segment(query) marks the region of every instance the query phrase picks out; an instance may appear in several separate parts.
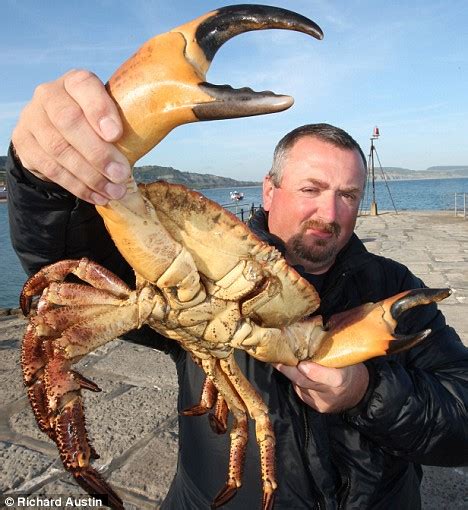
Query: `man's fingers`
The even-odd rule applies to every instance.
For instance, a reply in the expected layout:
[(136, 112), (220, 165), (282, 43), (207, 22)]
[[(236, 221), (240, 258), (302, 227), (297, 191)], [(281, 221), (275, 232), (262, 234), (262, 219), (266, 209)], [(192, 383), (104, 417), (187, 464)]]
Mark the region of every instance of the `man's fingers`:
[(303, 361), (298, 364), (298, 371), (307, 379), (312, 380), (317, 383), (330, 387), (337, 388), (341, 386), (345, 383), (345, 377), (346, 369), (340, 369), (325, 367), (311, 361)]
[(298, 370), (298, 367), (294, 366), (289, 366), (281, 364), (275, 364), (274, 367), (289, 379), (296, 385), (306, 389), (317, 391), (323, 390), (324, 388), (322, 383), (315, 382)]
[(66, 91), (76, 102), (80, 107), (84, 113), (89, 123), (97, 134), (101, 136), (103, 140), (110, 142), (114, 142), (119, 139), (122, 134), (122, 123), (116, 105), (108, 94), (102, 82), (92, 73), (86, 70), (72, 70), (63, 76), (63, 84)]
[[(21, 139), (17, 139), (16, 142), (20, 148), (24, 143), (28, 148), (28, 156), (22, 162), (23, 165), (31, 169), (31, 172), (40, 178), (52, 181), (69, 191), (74, 195), (82, 199), (95, 205), (105, 205), (108, 201), (108, 197), (101, 194), (90, 188), (45, 152), (32, 134), (23, 132)], [(39, 174), (33, 169), (40, 167), (41, 171)]]
[(56, 107), (53, 102), (48, 106), (47, 117), (42, 123), (42, 128), (37, 131), (37, 138), (43, 149), (61, 164), (78, 177), (88, 177), (87, 184), (94, 189), (99, 190), (103, 189), (109, 182), (122, 183), (126, 181), (130, 175), (130, 166), (125, 157), (111, 143), (105, 142), (96, 134), (85, 118), (80, 107), (76, 104)]
[[(43, 94), (44, 109), (50, 121), (54, 125), (61, 137), (65, 139), (71, 147), (83, 156), (104, 178), (98, 180), (98, 185), (103, 186), (107, 181), (118, 182), (125, 182), (130, 174), (130, 167), (126, 158), (110, 143), (103, 140), (100, 134), (100, 125), (108, 125), (111, 118), (108, 113), (110, 109), (118, 119), (116, 107), (112, 100), (107, 94), (103, 84), (91, 73), (87, 71), (75, 71), (66, 74), (63, 80), (63, 89), (57, 91), (52, 95), (50, 90)], [(59, 151), (50, 155), (59, 159), (61, 155)], [(121, 134), (120, 118), (118, 134)], [(68, 168), (74, 173), (74, 168)], [(110, 131), (106, 127), (104, 131)], [(104, 119), (103, 115), (108, 115)]]
[(336, 412), (353, 407), (359, 403), (365, 394), (369, 383), (369, 374), (366, 366), (362, 363), (339, 369), (327, 368), (312, 362), (301, 362), (296, 366), (292, 367), (280, 364), (274, 365), (278, 370), (291, 380), (298, 395), (305, 403), (320, 412)]
[(38, 86), (30, 103), (24, 108), (12, 137), (16, 152), (25, 167), (39, 177), (55, 182), (77, 196), (91, 203), (102, 204), (104, 200), (121, 198), (126, 192), (124, 183), (130, 175), (130, 166), (126, 159), (110, 141), (106, 141), (102, 136), (110, 140), (117, 138), (121, 135), (122, 128), (116, 107), (98, 78), (88, 71), (72, 71), (57, 80)]
[[(64, 138), (61, 135), (48, 121), (45, 121), (41, 130), (37, 131), (37, 141), (45, 153), (50, 159), (50, 163), (42, 167), (42, 174), (48, 179), (58, 183), (74, 194), (90, 202), (95, 203), (93, 197), (96, 193), (108, 199), (119, 199), (124, 195), (126, 190), (125, 185), (112, 182), (114, 178), (110, 180), (106, 178), (78, 151), (74, 145)], [(78, 194), (74, 188), (69, 186), (78, 181), (83, 185)], [(64, 185), (62, 175), (64, 170), (68, 185)], [(56, 179), (61, 176), (61, 183)], [(109, 168), (109, 163), (106, 168)]]
[(295, 367), (279, 364), (273, 365), (294, 383), (306, 389), (310, 389), (316, 391), (327, 391), (331, 388), (338, 388), (344, 384), (344, 375), (345, 373), (343, 369), (339, 369), (324, 367), (313, 362), (309, 361), (302, 361)]

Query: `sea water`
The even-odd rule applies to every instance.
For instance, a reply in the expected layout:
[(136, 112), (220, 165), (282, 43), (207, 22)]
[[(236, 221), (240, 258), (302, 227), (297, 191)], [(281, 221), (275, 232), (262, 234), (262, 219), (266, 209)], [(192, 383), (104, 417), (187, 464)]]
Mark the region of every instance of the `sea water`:
[[(388, 188), (386, 183), (380, 181), (376, 183), (376, 200), (379, 211), (392, 211), (395, 207), (397, 211), (420, 210), (454, 210), (454, 199), (455, 193), (468, 193), (468, 179), (445, 179), (402, 181), (388, 181)], [(26, 276), (10, 243), (7, 208), (7, 203), (0, 203), (0, 261), (2, 261), (2, 270), (0, 274), (0, 308), (12, 308), (18, 306), (18, 296)], [(244, 195), (244, 200), (234, 203), (230, 200), (230, 192), (233, 188), (224, 188), (201, 190), (207, 197), (223, 205), (229, 205), (231, 211), (239, 213), (242, 208), (247, 214), (252, 204), (258, 207), (262, 202), (261, 187), (238, 188)], [(372, 199), (372, 189), (368, 188), (363, 201), (363, 210), (369, 210), (369, 204)], [(462, 202), (459, 197), (459, 207)]]

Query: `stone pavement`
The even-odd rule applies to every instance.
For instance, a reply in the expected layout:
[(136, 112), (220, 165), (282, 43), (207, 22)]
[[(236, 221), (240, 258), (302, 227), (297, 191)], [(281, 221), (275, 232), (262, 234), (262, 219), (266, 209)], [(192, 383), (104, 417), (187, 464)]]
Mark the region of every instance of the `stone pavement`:
[[(177, 436), (177, 382), (172, 363), (165, 355), (153, 350), (117, 340), (89, 355), (80, 364), (80, 370), (103, 388), (103, 393), (86, 392), (87, 423), (94, 445), (102, 457), (94, 463), (122, 497), (128, 510), (146, 510), (158, 508), (166, 492), (176, 466)], [(357, 231), (369, 250), (401, 261), (422, 278), (428, 286), (453, 288), (453, 293), (441, 306), (450, 324), (454, 326), (467, 344), (468, 340), (468, 221), (443, 213), (406, 212), (397, 214), (384, 213), (376, 217), (362, 217), (358, 219)], [(19, 342), (25, 321), (13, 312), (3, 310), (0, 321), (0, 493), (11, 495), (42, 495), (50, 498), (86, 495), (63, 470), (54, 445), (37, 429), (25, 396), (19, 369)], [(468, 508), (468, 468), (427, 468), (423, 488), (423, 501), (425, 510)], [(9, 508), (25, 508), (16, 505)]]

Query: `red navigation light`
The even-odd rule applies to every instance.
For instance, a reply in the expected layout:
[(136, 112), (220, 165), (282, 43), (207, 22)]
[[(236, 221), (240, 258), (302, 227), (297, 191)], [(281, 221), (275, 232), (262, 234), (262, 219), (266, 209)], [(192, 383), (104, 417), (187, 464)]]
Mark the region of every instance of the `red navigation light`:
[(374, 138), (378, 138), (380, 134), (379, 132), (379, 128), (376, 126), (375, 125), (373, 132), (373, 136)]

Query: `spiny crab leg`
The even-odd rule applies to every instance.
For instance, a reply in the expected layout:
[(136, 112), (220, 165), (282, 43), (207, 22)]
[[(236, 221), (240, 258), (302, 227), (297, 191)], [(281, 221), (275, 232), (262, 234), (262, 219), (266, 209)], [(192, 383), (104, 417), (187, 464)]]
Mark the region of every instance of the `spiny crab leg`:
[[(122, 304), (131, 292), (124, 282), (100, 266), (84, 258), (79, 261), (64, 261), (48, 266), (27, 281), (22, 292), (21, 303), (25, 311), (29, 311), (31, 299), (40, 291), (45, 304), (31, 320), (23, 339), (21, 359), (24, 380), (35, 417), (40, 429), (56, 442), (63, 464), (85, 490), (95, 495), (107, 494), (110, 506), (115, 510), (124, 510), (123, 501), (88, 462), (99, 457), (88, 440), (80, 389), (101, 391), (97, 385), (70, 367), (85, 354), (138, 324), (138, 310), (132, 312), (132, 308), (138, 308), (137, 302), (123, 309), (114, 305)], [(100, 288), (61, 282), (71, 273)], [(111, 304), (88, 304), (96, 301), (96, 291), (100, 300)], [(72, 306), (52, 306), (71, 302)]]
[(207, 377), (204, 382), (202, 389), (200, 398), (199, 403), (193, 406), (182, 411), (180, 414), (184, 416), (199, 416), (205, 414), (212, 409), (215, 404), (217, 399), (218, 391), (216, 387), (212, 381)]
[(111, 507), (115, 510), (124, 510), (122, 500), (94, 468), (89, 465), (89, 460), (99, 458), (88, 439), (80, 393), (81, 388), (93, 391), (101, 391), (97, 385), (80, 374), (70, 369), (73, 360), (67, 360), (61, 351), (55, 349), (53, 336), (45, 337), (36, 334), (34, 317), (31, 322), (23, 339), (21, 359), (24, 381), (28, 389), (28, 396), (39, 428), (49, 436), (57, 445), (64, 466), (85, 490), (93, 494), (107, 494)]
[(209, 416), (209, 422), (212, 430), (217, 434), (224, 434), (227, 430), (227, 422), (229, 414), (229, 409), (225, 398), (218, 392), (214, 410)]
[(214, 407), (214, 412), (209, 414), (209, 422), (212, 429), (216, 434), (224, 434), (227, 429), (227, 421), (229, 410), (224, 397), (220, 394), (212, 381), (207, 377), (206, 377), (203, 385), (199, 402), (195, 405), (180, 412), (180, 414), (184, 416), (198, 416), (206, 414), (208, 412)]
[[(219, 360), (220, 369), (230, 383), (234, 387), (255, 425), (255, 432), (260, 454), (261, 471), (263, 486), (262, 510), (271, 510), (274, 499), (274, 493), (277, 487), (275, 469), (275, 436), (268, 412), (268, 408), (259, 395), (251, 385), (237, 365), (233, 353), (226, 358)], [(237, 452), (231, 445), (230, 468), (230, 475), (228, 481), (214, 501), (213, 507), (221, 506), (234, 496), (241, 483), (241, 477), (247, 442), (240, 444)], [(237, 474), (231, 477), (231, 471)]]
[[(239, 393), (237, 388), (231, 384), (220, 360), (213, 358), (202, 360), (202, 366), (209, 380), (212, 381), (220, 393), (224, 396), (226, 403), (234, 418), (232, 427), (230, 433), (230, 453), (228, 475), (228, 479), (225, 485), (217, 495), (213, 501), (212, 508), (217, 508), (223, 505), (234, 497), (242, 482), (242, 476), (248, 439), (248, 422), (245, 402)], [(231, 354), (229, 357), (235, 362)]]
[(130, 294), (131, 290), (124, 282), (107, 269), (86, 258), (83, 258), (78, 260), (70, 259), (60, 261), (44, 267), (37, 273), (28, 279), (21, 292), (20, 299), (20, 305), (22, 310), (25, 315), (29, 314), (31, 305), (31, 301), (33, 297), (41, 294), (43, 290), (53, 282), (62, 282), (68, 275), (73, 274), (85, 282), (98, 289), (106, 290), (119, 297), (126, 297)]

